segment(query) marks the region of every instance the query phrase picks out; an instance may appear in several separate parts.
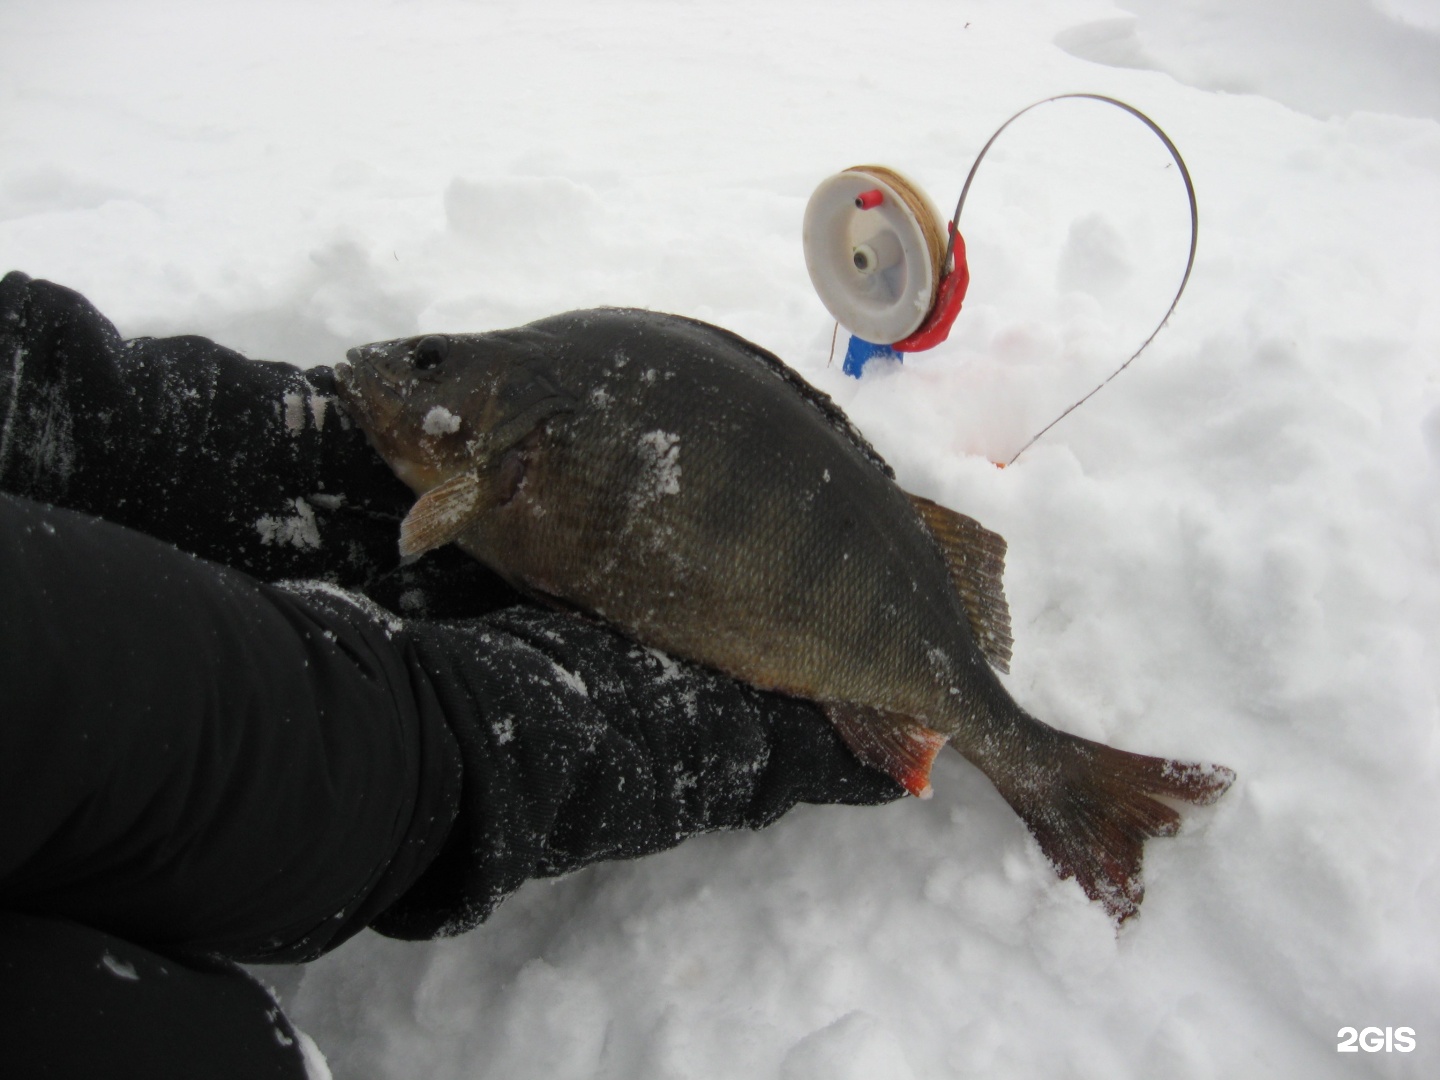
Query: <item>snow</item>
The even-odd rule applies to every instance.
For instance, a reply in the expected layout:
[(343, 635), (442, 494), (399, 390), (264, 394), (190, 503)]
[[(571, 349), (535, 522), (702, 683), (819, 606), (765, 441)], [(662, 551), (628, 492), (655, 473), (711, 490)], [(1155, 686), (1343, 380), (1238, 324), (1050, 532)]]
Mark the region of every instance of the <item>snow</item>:
[(285, 517), (263, 515), (255, 521), (254, 526), (260, 537), (262, 545), (290, 545), (302, 549), (318, 549), (321, 545), (321, 537), (313, 508), (305, 498), (297, 497), (290, 501), (296, 513)]
[(115, 957), (107, 951), (101, 955), (101, 963), (108, 971), (116, 977), (126, 981), (138, 981), (139, 976), (133, 964)]
[[(598, 303), (644, 306), (712, 320), (768, 346), (838, 400), (911, 490), (972, 515), (1005, 537), (1016, 648), (1008, 686), (1041, 719), (1128, 749), (1232, 765), (1240, 780), (1217, 806), (1188, 812), (1182, 836), (1149, 844), (1143, 913), (1119, 934), (1073, 884), (1059, 882), (990, 784), (953, 754), (936, 765), (933, 799), (876, 809), (801, 808), (764, 833), (701, 836), (664, 855), (528, 886), (467, 937), (417, 946), (364, 935), (311, 967), (266, 973), (339, 1077), (772, 1078), (1431, 1076), (1440, 1068), (1440, 683), (1440, 306), (1440, 14), (1429, 0), (968, 0), (866, 4), (347, 0), (333, 3), (9, 0), (0, 10), (0, 263), (81, 289), (128, 334), (203, 333), (252, 355), (331, 364), (360, 341), (499, 327)], [(947, 208), (983, 140), (1020, 106), (1072, 89), (1120, 96), (1158, 120), (1186, 155), (1200, 195), (1200, 257), (1177, 315), (1137, 364), (1003, 471), (995, 467), (1143, 341), (1177, 284), (1187, 242), (1183, 190), (1162, 146), (1131, 117), (1091, 102), (1056, 102), (1017, 121), (984, 161), (964, 213), (974, 283), (948, 344), (849, 381), (828, 360), (833, 326), (810, 287), (799, 242), (804, 202), (822, 178), (861, 161), (901, 168)], [(1341, 1027), (1413, 1027), (1414, 1051), (1336, 1053)], [(275, 540), (304, 541), (300, 518), (275, 524)]]
[(422, 427), (425, 433), (432, 436), (440, 436), (446, 434), (452, 434), (460, 429), (461, 418), (451, 412), (443, 406), (436, 405), (429, 410), (423, 419)]
[(567, 686), (575, 693), (585, 697), (589, 697), (589, 690), (585, 682), (579, 674), (569, 670), (557, 663), (551, 663), (555, 678), (559, 684)]
[(649, 502), (667, 495), (677, 495), (680, 491), (680, 479), (682, 468), (679, 463), (680, 439), (678, 434), (658, 429), (642, 434), (639, 440), (639, 452), (642, 474), (633, 497), (639, 502)]

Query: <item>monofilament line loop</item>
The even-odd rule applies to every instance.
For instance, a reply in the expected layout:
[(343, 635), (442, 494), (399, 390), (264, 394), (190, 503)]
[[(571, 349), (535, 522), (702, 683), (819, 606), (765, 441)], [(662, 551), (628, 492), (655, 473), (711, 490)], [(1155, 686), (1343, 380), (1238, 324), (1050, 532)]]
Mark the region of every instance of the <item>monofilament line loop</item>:
[(1147, 115), (1125, 102), (1100, 94), (1077, 92), (1058, 95), (1038, 101), (1018, 111), (995, 131), (977, 156), (964, 183), (956, 208), (942, 266), (948, 266), (953, 253), (954, 239), (969, 190), (981, 162), (1000, 135), (1014, 122), (1026, 113), (1042, 105), (1065, 99), (1088, 99), (1110, 104), (1120, 108), (1142, 121), (1163, 143), (1178, 167), (1184, 183), (1189, 204), (1191, 236), (1185, 270), (1175, 295), (1163, 317), (1136, 351), (1101, 383), (1071, 405), (1030, 439), (1005, 465), (1010, 466), (1031, 446), (1068, 415), (1096, 394), (1141, 355), (1171, 318), (1186, 287), (1194, 265), (1198, 240), (1198, 207), (1192, 178), (1178, 149), (1165, 132)]

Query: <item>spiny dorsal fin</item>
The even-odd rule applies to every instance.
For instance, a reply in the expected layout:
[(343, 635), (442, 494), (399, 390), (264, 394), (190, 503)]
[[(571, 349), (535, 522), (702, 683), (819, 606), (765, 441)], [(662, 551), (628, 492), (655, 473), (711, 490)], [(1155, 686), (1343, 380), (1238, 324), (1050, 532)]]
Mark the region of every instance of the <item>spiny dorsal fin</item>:
[(848, 439), (858, 452), (879, 469), (890, 479), (895, 479), (894, 471), (829, 395), (817, 388), (773, 353), (733, 332), (717, 326), (686, 317), (673, 315), (666, 318), (682, 321), (726, 339), (743, 350), (787, 384), (820, 413), (831, 427)]
[(401, 525), (400, 550), (402, 556), (418, 555), (452, 542), (465, 532), (481, 504), (482, 486), (476, 474), (467, 472), (452, 477), (423, 494), (412, 507)]
[(986, 660), (998, 670), (1008, 673), (1013, 644), (1009, 611), (1003, 589), (1004, 557), (1008, 546), (1002, 537), (986, 529), (975, 520), (922, 497), (906, 493), (937, 541), (949, 570), (952, 582), (964, 606), (973, 635)]

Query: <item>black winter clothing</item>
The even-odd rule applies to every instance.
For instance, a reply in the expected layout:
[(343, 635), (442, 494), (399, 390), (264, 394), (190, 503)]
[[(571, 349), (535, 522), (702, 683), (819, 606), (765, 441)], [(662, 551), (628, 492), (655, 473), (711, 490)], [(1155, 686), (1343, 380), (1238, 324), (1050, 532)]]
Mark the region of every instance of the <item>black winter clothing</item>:
[[(0, 492), (0, 656), (0, 910), (0, 992), (26, 1001), (24, 964), (2, 942), (42, 924), (52, 936), (101, 934), (175, 962), (187, 977), (215, 984), (217, 958), (265, 962), (314, 958), (368, 925), (395, 937), (420, 938), (469, 930), (526, 880), (665, 849), (700, 831), (768, 825), (798, 801), (876, 803), (900, 796), (891, 780), (858, 764), (813, 706), (757, 691), (643, 648), (592, 622), (526, 605), (493, 575), (452, 548), (399, 568), (394, 539), (411, 498), (340, 410), (329, 371), (251, 361), (199, 337), (126, 341), (79, 295), (13, 273), (0, 281)], [(299, 1054), (281, 1017), (272, 1028), (292, 1070)], [(114, 966), (90, 965), (89, 982), (114, 992)], [(41, 1031), (44, 1010), (29, 1001), (27, 1030)], [(212, 1000), (197, 987), (190, 1007)]]

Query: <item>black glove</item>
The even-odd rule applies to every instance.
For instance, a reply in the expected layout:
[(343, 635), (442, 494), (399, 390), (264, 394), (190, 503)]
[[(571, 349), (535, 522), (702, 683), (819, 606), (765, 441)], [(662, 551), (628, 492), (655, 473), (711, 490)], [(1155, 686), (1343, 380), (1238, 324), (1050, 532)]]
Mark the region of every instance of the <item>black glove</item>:
[(296, 1033), (246, 974), (220, 957), (258, 962), (312, 959), (368, 925), (396, 937), (423, 938), (469, 929), (526, 880), (670, 847), (697, 831), (767, 824), (799, 800), (879, 802), (900, 794), (888, 777), (859, 765), (810, 705), (772, 697), (642, 648), (578, 617), (520, 607), (461, 622), (404, 621), (358, 595), (319, 582), (273, 587), (108, 522), (0, 494), (0, 774), (0, 1058), (92, 1075), (113, 1071), (114, 1061), (145, 1064), (155, 1076), (303, 1076)]
[(518, 599), (504, 582), (455, 549), (410, 568), (398, 568), (397, 530), (414, 497), (373, 451), (337, 404), (330, 368), (300, 369), (281, 363), (251, 360), (198, 336), (122, 341), (114, 327), (79, 293), (14, 271), (0, 280), (0, 490), (103, 517), (267, 581), (316, 577), (348, 587), (372, 589), (383, 603), (437, 616), (475, 614)]
[[(453, 549), (398, 568), (395, 536), (411, 497), (329, 397), (330, 372), (248, 360), (199, 337), (124, 342), (82, 296), (14, 273), (0, 282), (0, 411), (0, 488), (109, 518), (266, 581), (302, 576), (366, 590), (383, 608), (320, 586), (248, 592), (218, 568), (180, 573), (143, 545), (111, 543), (127, 552), (110, 572), (131, 580), (190, 581), (187, 589), (154, 588), (147, 610), (158, 648), (178, 648), (165, 634), (166, 611), (215, 620), (226, 629), (196, 654), (194, 677), (267, 682), (289, 654), (271, 647), (274, 618), (303, 629), (324, 663), (286, 672), (288, 697), (272, 707), (331, 723), (364, 688), (378, 724), (416, 725), (410, 738), (434, 748), (457, 742), (464, 767), (458, 811), (448, 782), (435, 778), (416, 813), (456, 822), (438, 858), (432, 832), (417, 840), (430, 850), (395, 857), (420, 877), (374, 924), (385, 932), (414, 938), (471, 927), (528, 877), (565, 873), (598, 859), (636, 856), (666, 848), (699, 831), (766, 825), (799, 801), (877, 803), (900, 797), (899, 786), (855, 760), (816, 709), (666, 658), (577, 617), (527, 607), (491, 573)], [(261, 753), (240, 772), (205, 779), (220, 786), (280, 783), (287, 770)], [(57, 570), (45, 601), (60, 611), (84, 611), (98, 599)], [(58, 648), (51, 660), (59, 688), (74, 659)], [(287, 943), (274, 957), (312, 953), (319, 939)], [(146, 634), (131, 629), (130, 652), (147, 649)], [(215, 687), (221, 711), (229, 707), (224, 686)], [(377, 768), (360, 754), (353, 768)], [(247, 623), (236, 612), (261, 612)]]
[(465, 765), (460, 811), (444, 852), (412, 889), (372, 926), (384, 934), (411, 939), (460, 933), (475, 926), (528, 878), (558, 876), (599, 860), (638, 857), (672, 847), (691, 835), (724, 829), (764, 827), (800, 802), (875, 804), (892, 801), (904, 793), (888, 776), (859, 764), (813, 705), (757, 691), (718, 674), (646, 648), (581, 617), (517, 605), (477, 620), (446, 623), (411, 622), (404, 633), (455, 733)]

